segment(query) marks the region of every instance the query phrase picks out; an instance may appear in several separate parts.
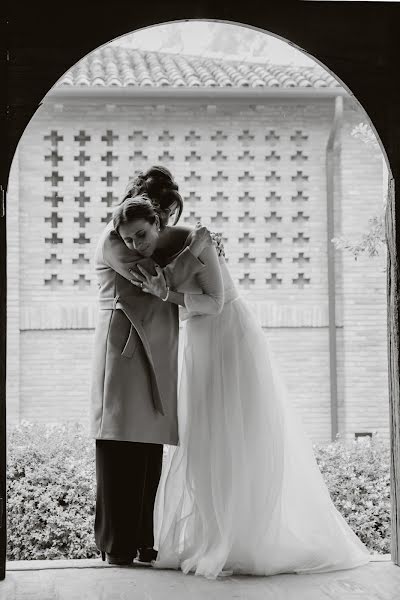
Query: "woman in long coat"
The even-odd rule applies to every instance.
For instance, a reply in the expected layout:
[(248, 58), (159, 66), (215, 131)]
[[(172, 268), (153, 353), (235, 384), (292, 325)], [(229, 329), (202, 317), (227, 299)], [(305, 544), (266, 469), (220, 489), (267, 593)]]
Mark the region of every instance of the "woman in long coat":
[[(176, 290), (201, 293), (193, 283), (193, 275), (204, 267), (198, 258), (209, 236), (206, 228), (164, 227), (161, 220), (160, 244), (152, 258), (142, 256), (145, 251), (139, 239), (136, 244), (137, 251), (129, 249), (115, 230), (112, 222), (107, 225), (99, 240), (95, 254), (95, 268), (98, 280), (99, 296), (99, 312), (95, 335), (91, 398), (91, 431), (96, 440), (96, 465), (97, 487), (95, 530), (96, 545), (111, 564), (130, 564), (139, 550), (139, 560), (146, 562), (155, 558), (153, 547), (153, 515), (154, 501), (161, 472), (163, 444), (178, 445), (177, 400), (177, 360), (179, 327), (177, 306), (158, 297), (147, 294), (131, 284), (131, 270), (140, 265), (156, 274), (162, 266), (166, 280)], [(137, 191), (151, 191), (153, 200), (165, 209), (182, 202), (172, 178), (167, 175), (168, 171), (154, 168), (147, 173)]]

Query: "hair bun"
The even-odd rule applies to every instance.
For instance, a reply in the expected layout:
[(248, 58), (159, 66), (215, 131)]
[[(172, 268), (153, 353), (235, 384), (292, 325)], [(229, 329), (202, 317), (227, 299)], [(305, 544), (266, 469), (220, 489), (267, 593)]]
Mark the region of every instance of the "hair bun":
[(144, 175), (143, 182), (143, 186), (150, 198), (158, 199), (172, 191), (178, 191), (179, 187), (175, 182), (171, 173), (166, 168), (158, 166), (152, 166)]
[(139, 172), (134, 178), (129, 181), (124, 198), (125, 199), (129, 197), (134, 197), (142, 193), (144, 189), (145, 176), (143, 172)]
[(134, 179), (129, 182), (125, 195), (122, 202), (128, 198), (133, 198), (140, 195), (145, 197), (162, 211), (176, 202), (178, 208), (175, 219), (175, 223), (178, 221), (182, 212), (183, 201), (178, 191), (179, 187), (175, 181), (171, 172), (167, 168), (157, 165), (153, 165), (145, 172), (139, 172)]

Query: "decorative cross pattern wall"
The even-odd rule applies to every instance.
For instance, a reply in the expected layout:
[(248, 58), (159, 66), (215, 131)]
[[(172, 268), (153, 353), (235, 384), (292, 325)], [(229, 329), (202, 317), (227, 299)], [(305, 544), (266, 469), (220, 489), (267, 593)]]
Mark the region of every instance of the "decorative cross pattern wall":
[(43, 136), (43, 172), (45, 216), (43, 220), (44, 265), (44, 286), (49, 291), (68, 288), (79, 294), (90, 291), (95, 284), (92, 266), (92, 257), (100, 231), (111, 218), (113, 206), (120, 200), (130, 176), (153, 163), (163, 164), (174, 173), (185, 201), (182, 222), (192, 226), (200, 219), (214, 231), (223, 233), (227, 258), (233, 275), (243, 290), (267, 290), (269, 295), (284, 290), (291, 294), (303, 293), (314, 285), (312, 267), (321, 252), (321, 244), (314, 243), (313, 232), (322, 228), (321, 219), (316, 224), (310, 206), (311, 189), (315, 195), (316, 186), (309, 167), (313, 161), (309, 132), (303, 127), (282, 130), (278, 127), (216, 127), (200, 125), (186, 126), (179, 122), (173, 127), (146, 123), (146, 127), (119, 125), (80, 129), (64, 126), (48, 130)]

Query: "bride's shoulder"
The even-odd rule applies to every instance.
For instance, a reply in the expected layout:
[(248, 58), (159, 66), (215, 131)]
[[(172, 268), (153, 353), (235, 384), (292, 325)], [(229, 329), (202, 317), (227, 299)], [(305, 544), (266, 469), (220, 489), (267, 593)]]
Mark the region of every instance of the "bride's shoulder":
[(184, 244), (189, 241), (190, 241), (192, 233), (195, 229), (193, 227), (182, 225), (176, 225), (171, 227), (169, 231), (169, 235), (171, 236), (171, 240), (178, 244)]
[(186, 225), (175, 225), (171, 227), (171, 231), (177, 232), (179, 234), (184, 234), (188, 235), (190, 233), (194, 231), (194, 227), (193, 227)]

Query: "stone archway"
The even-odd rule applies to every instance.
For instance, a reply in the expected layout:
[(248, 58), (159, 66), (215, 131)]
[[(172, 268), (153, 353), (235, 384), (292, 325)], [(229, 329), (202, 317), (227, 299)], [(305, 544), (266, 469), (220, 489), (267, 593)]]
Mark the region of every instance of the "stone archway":
[[(328, 8), (323, 13), (317, 3), (299, 3), (294, 5), (289, 18), (285, 4), (268, 14), (249, 5), (246, 17), (234, 8), (222, 11), (217, 7), (211, 10), (206, 3), (188, 7), (182, 2), (177, 2), (175, 14), (171, 16), (171, 8), (154, 10), (151, 15), (128, 8), (122, 1), (119, 14), (117, 7), (108, 22), (88, 36), (88, 28), (78, 27), (74, 40), (81, 40), (80, 47), (69, 48), (68, 36), (63, 32), (57, 51), (56, 32), (48, 32), (38, 26), (35, 30), (35, 38), (49, 40), (47, 53), (30, 38), (32, 52), (25, 52), (18, 33), (27, 32), (33, 15), (27, 10), (17, 18), (13, 14), (14, 34), (10, 48), (10, 60), (4, 65), (4, 72), (10, 75), (9, 106), (0, 123), (7, 136), (8, 161), (3, 165), (1, 172), (4, 190), (14, 150), (24, 127), (44, 94), (64, 71), (92, 48), (101, 45), (105, 40), (126, 33), (126, 21), (131, 19), (130, 30), (158, 22), (170, 21), (172, 16), (177, 20), (184, 18), (197, 18), (226, 20), (256, 27), (292, 40), (315, 56), (349, 85), (366, 109), (381, 137), (391, 161), (394, 182), (399, 175), (400, 152), (396, 145), (400, 129), (400, 123), (396, 115), (396, 84), (390, 80), (390, 70), (395, 64), (396, 32), (394, 24), (400, 13), (395, 6), (382, 7), (382, 19), (376, 32), (375, 14), (366, 6), (362, 15), (349, 6), (340, 14)], [(396, 221), (394, 187), (391, 186), (388, 235), (390, 257), (389, 290), (390, 376), (391, 386), (393, 495), (393, 559), (398, 565), (399, 555), (399, 519), (400, 476), (397, 470), (400, 453), (398, 390), (399, 370), (397, 350), (399, 341), (398, 320), (398, 274), (397, 257), (399, 242)], [(1, 339), (1, 384), (0, 393), (2, 422), (0, 426), (2, 461), (1, 497), (5, 498), (5, 322), (5, 285), (2, 285), (0, 313)], [(37, 84), (29, 89), (22, 86), (21, 66), (37, 72)], [(361, 37), (365, 42), (360, 49), (359, 41), (343, 34), (343, 24), (349, 33), (362, 22), (365, 29)], [(5, 257), (5, 222), (2, 218), (0, 232), (1, 256)], [(375, 76), (385, 93), (377, 95), (368, 88)], [(5, 561), (5, 511), (3, 511), (1, 557)], [(73, 24), (72, 13), (69, 21), (65, 14), (64, 28), (70, 32)], [(83, 11), (85, 25), (93, 24), (93, 15)], [(1, 265), (2, 284), (5, 284), (5, 258)], [(55, 56), (54, 64), (46, 63), (46, 57)], [(310, 25), (306, 30), (301, 25), (305, 18)], [(327, 54), (326, 48), (336, 48), (334, 53)], [(352, 73), (352, 63), (358, 67), (358, 72)], [(365, 51), (371, 59), (365, 65)]]

